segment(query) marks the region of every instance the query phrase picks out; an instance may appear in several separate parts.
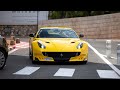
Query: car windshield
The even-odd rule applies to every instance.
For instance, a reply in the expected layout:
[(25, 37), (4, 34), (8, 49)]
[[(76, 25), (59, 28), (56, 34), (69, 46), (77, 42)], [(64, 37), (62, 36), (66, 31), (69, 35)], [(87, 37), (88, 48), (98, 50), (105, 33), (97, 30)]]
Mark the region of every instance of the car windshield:
[(41, 38), (78, 38), (77, 33), (76, 35), (75, 31), (70, 29), (71, 30), (67, 29), (42, 29), (38, 32), (38, 36), (36, 37)]

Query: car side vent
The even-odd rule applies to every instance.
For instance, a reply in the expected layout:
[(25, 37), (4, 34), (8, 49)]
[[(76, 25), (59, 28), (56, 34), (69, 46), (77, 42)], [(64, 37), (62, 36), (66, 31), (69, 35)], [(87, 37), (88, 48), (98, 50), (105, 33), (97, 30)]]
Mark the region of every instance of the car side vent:
[(70, 43), (74, 43), (76, 42), (72, 42)]
[(51, 42), (47, 42), (45, 43), (49, 43)]

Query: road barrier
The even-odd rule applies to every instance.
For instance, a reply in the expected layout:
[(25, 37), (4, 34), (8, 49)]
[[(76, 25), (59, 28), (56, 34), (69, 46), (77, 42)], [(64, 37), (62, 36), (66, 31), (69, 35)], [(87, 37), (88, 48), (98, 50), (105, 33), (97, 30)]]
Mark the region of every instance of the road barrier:
[(117, 64), (120, 64), (120, 44), (118, 44), (117, 47)]
[(111, 55), (111, 40), (106, 40), (106, 54), (109, 59)]

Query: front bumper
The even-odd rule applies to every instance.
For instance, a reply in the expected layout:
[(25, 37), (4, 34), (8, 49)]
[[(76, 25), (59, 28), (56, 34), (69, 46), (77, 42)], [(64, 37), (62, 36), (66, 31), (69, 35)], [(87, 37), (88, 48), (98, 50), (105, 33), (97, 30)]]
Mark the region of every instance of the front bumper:
[(39, 54), (37, 53), (33, 53), (33, 60), (38, 61), (43, 61), (56, 62), (66, 62), (79, 61), (87, 61), (88, 59), (88, 53), (76, 52), (40, 52)]

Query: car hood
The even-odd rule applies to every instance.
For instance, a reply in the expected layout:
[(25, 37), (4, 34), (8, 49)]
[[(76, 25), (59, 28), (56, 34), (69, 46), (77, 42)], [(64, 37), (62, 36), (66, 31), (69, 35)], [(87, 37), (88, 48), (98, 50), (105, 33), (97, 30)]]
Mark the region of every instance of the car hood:
[(38, 42), (39, 41), (46, 46), (47, 49), (49, 49), (53, 48), (57, 50), (58, 51), (64, 50), (62, 51), (66, 50), (70, 50), (74, 51), (75, 50), (77, 45), (81, 42), (84, 42), (78, 38), (49, 38), (45, 39), (47, 38), (43, 38), (41, 39), (37, 39), (36, 41)]

